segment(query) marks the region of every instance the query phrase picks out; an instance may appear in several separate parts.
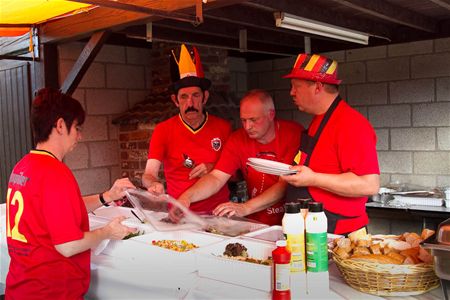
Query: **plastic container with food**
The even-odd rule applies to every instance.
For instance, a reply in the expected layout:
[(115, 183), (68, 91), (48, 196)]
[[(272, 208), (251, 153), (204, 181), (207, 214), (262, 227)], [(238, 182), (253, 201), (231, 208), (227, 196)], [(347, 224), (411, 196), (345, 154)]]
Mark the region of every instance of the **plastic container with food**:
[[(272, 250), (276, 248), (274, 243), (238, 238), (233, 238), (196, 250), (199, 276), (235, 284), (242, 286), (270, 292), (272, 288), (272, 267), (270, 261)], [(238, 243), (246, 248), (247, 258), (242, 257), (227, 257), (224, 253), (229, 245), (234, 245)]]

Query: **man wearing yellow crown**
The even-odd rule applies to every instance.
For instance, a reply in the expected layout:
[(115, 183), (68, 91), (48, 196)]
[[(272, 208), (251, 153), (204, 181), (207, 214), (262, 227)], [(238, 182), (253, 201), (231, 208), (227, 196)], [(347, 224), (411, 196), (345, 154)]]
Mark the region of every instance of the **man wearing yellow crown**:
[[(182, 44), (179, 58), (177, 62), (179, 74), (179, 78), (172, 79), (173, 83), (168, 87), (171, 94), (171, 99), (179, 109), (179, 114), (158, 124), (155, 128), (150, 143), (147, 163), (142, 179), (144, 185), (151, 193), (164, 193), (164, 187), (158, 176), (161, 163), (164, 167), (164, 173), (167, 185), (167, 193), (176, 199), (200, 178), (211, 170), (220, 156), (224, 144), (231, 132), (231, 126), (228, 121), (209, 114), (204, 109), (209, 97), (210, 80), (204, 78), (201, 62), (197, 51), (194, 46), (194, 62), (185, 45)], [(221, 203), (228, 201), (230, 195), (226, 185), (216, 193), (203, 201), (197, 202), (190, 206), (192, 211), (211, 213), (214, 208)]]

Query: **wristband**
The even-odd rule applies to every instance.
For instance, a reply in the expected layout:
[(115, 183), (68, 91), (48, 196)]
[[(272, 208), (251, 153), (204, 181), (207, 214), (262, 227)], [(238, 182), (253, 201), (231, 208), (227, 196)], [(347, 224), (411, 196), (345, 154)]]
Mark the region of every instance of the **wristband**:
[(105, 200), (103, 197), (103, 193), (100, 193), (99, 195), (99, 199), (103, 206), (107, 207), (110, 206)]

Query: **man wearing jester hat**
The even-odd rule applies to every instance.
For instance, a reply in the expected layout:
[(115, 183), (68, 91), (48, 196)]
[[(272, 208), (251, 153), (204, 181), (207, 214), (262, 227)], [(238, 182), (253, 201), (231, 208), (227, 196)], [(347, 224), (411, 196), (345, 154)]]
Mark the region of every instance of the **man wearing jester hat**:
[[(198, 51), (194, 46), (194, 62), (184, 43), (181, 47), (179, 59), (173, 65), (177, 68), (172, 68), (172, 83), (169, 87), (171, 99), (179, 109), (179, 114), (158, 124), (153, 131), (150, 143), (147, 164), (142, 178), (142, 182), (149, 192), (158, 193), (164, 193), (164, 187), (158, 176), (161, 164), (163, 164), (168, 194), (175, 198), (179, 197), (184, 191), (197, 182), (199, 178), (206, 174), (212, 169), (219, 158), (224, 144), (231, 132), (231, 125), (228, 121), (209, 114), (204, 109), (209, 97), (210, 80), (205, 79)], [(208, 199), (191, 204), (190, 209), (197, 212), (211, 213), (214, 207), (229, 200), (229, 192), (226, 185)]]
[(315, 201), (323, 203), (328, 223), (328, 232), (338, 234), (346, 234), (368, 225), (368, 219), (365, 206), (369, 195), (377, 194), (379, 187), (379, 168), (376, 149), (376, 133), (367, 119), (356, 110), (351, 107), (340, 97), (338, 87), (341, 82), (337, 77), (337, 62), (322, 55), (301, 53), (298, 57), (290, 74), (283, 77), (291, 79), (291, 89), (290, 94), (299, 110), (311, 114), (313, 118), (307, 132), (303, 133), (300, 147), (294, 161), (298, 165), (292, 168), (298, 171), (295, 175), (281, 176), (289, 185), (287, 193), (289, 199), (306, 198), (311, 198)]

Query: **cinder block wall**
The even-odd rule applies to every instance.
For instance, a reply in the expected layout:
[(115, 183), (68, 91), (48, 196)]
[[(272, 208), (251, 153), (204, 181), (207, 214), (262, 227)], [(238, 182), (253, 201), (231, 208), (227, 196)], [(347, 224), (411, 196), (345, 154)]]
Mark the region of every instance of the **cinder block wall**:
[[(64, 161), (73, 172), (78, 182), (83, 195), (101, 192), (107, 190), (116, 179), (121, 177), (119, 161), (119, 154), (120, 148), (118, 140), (118, 132), (117, 127), (111, 124), (111, 120), (130, 108), (136, 103), (142, 101), (149, 93), (151, 85), (150, 49), (106, 45), (102, 49), (89, 69), (73, 95), (73, 97), (81, 102), (87, 114), (82, 135), (83, 139), (72, 152), (67, 155)], [(59, 78), (61, 84), (71, 69), (83, 48), (84, 43), (72, 43), (59, 46)]]
[[(342, 96), (354, 107), (366, 116), (376, 130), (378, 138), (377, 146), (382, 177), (382, 184), (397, 181), (418, 184), (428, 187), (443, 186), (450, 186), (450, 39), (442, 39), (327, 53), (325, 54), (339, 61), (339, 77), (344, 80), (340, 90)], [(278, 115), (285, 118), (297, 120), (307, 126), (311, 117), (297, 110), (289, 95), (290, 81), (280, 77), (288, 73), (296, 58), (281, 59), (248, 63), (249, 89), (258, 87), (268, 89), (274, 96)]]

